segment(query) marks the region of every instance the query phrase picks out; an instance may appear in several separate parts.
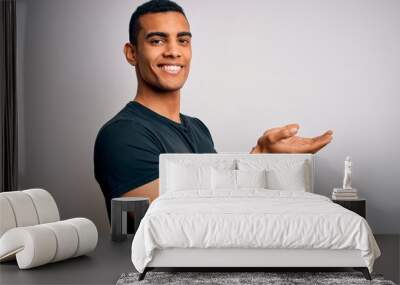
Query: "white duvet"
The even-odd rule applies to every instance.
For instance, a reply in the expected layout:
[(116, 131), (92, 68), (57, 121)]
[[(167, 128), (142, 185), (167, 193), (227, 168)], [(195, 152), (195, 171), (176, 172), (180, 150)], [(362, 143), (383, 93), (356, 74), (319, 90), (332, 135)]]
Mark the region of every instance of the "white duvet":
[(219, 191), (217, 197), (215, 193), (192, 191), (184, 191), (167, 193), (159, 197), (151, 204), (136, 233), (132, 245), (132, 261), (136, 269), (141, 273), (152, 258), (154, 249), (175, 248), (259, 248), (354, 249), (359, 249), (367, 267), (372, 272), (374, 260), (380, 256), (380, 252), (369, 226), (365, 219), (354, 213), (334, 203), (326, 197), (308, 192), (249, 189), (239, 191)]

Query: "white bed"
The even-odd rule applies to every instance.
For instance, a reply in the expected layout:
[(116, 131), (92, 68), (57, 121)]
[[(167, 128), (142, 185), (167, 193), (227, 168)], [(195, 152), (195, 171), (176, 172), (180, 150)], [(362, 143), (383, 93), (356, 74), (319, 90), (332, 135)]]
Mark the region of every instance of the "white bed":
[[(370, 278), (374, 261), (381, 254), (366, 220), (354, 213), (332, 202), (328, 198), (314, 193), (314, 174), (315, 164), (313, 154), (265, 154), (219, 153), (217, 154), (160, 154), (160, 197), (151, 204), (136, 233), (132, 245), (132, 261), (136, 269), (143, 274), (139, 277), (143, 279), (146, 271), (156, 267), (282, 267), (354, 267), (362, 270), (366, 278)], [(263, 187), (245, 187), (238, 188), (238, 184), (250, 186), (260, 183), (258, 178), (265, 174), (259, 169), (267, 169), (269, 174), (265, 176), (270, 184)], [(235, 187), (222, 187), (230, 184), (228, 174), (239, 168), (235, 178)], [(220, 174), (207, 175), (209, 166), (222, 170)], [(193, 178), (186, 169), (200, 169)], [(269, 187), (275, 190), (264, 189)]]

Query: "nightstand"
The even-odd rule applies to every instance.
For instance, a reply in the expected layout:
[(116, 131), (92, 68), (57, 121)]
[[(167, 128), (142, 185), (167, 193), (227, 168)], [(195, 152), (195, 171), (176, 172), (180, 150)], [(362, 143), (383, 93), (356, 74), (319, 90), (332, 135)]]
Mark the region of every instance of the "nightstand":
[(332, 199), (333, 202), (338, 204), (347, 209), (352, 211), (356, 213), (364, 218), (366, 218), (366, 199), (345, 200), (340, 200)]
[(143, 197), (122, 197), (120, 198), (113, 198), (111, 201), (111, 231), (112, 241), (123, 241), (127, 239), (128, 230), (127, 227), (127, 212), (132, 212), (134, 215), (134, 230), (133, 235), (136, 231), (149, 206), (149, 198)]

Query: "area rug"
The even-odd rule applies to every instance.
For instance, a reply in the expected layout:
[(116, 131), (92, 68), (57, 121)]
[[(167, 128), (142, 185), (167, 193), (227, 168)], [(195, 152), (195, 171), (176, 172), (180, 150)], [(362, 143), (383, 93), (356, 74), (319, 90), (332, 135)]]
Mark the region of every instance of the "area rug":
[(142, 281), (138, 281), (139, 273), (123, 273), (115, 285), (154, 284), (160, 285), (169, 284), (173, 285), (196, 284), (211, 284), (215, 285), (220, 284), (224, 285), (245, 284), (289, 285), (296, 284), (327, 284), (331, 285), (364, 284), (395, 285), (393, 281), (385, 280), (381, 274), (372, 274), (372, 281), (366, 280), (361, 272), (159, 272), (149, 271)]

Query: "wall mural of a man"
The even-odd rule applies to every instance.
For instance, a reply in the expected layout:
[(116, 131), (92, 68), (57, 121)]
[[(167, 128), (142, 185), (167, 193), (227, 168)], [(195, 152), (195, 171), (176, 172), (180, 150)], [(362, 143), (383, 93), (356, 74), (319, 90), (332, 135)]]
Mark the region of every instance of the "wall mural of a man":
[[(125, 107), (102, 127), (97, 136), (94, 153), (95, 176), (103, 192), (110, 217), (110, 200), (115, 197), (141, 196), (148, 197), (151, 201), (158, 197), (158, 170), (159, 154), (164, 153), (217, 153), (212, 137), (207, 127), (200, 119), (180, 113), (181, 90), (189, 75), (192, 54), (190, 25), (182, 7), (171, 1), (153, 0), (140, 5), (132, 15), (129, 27), (129, 42), (123, 47), (126, 59), (135, 69), (138, 84), (136, 95)], [(330, 130), (319, 136), (308, 138), (296, 136), (299, 128), (298, 124), (294, 123), (285, 126), (267, 129), (257, 141), (249, 153), (315, 153), (331, 142), (333, 132)]]

